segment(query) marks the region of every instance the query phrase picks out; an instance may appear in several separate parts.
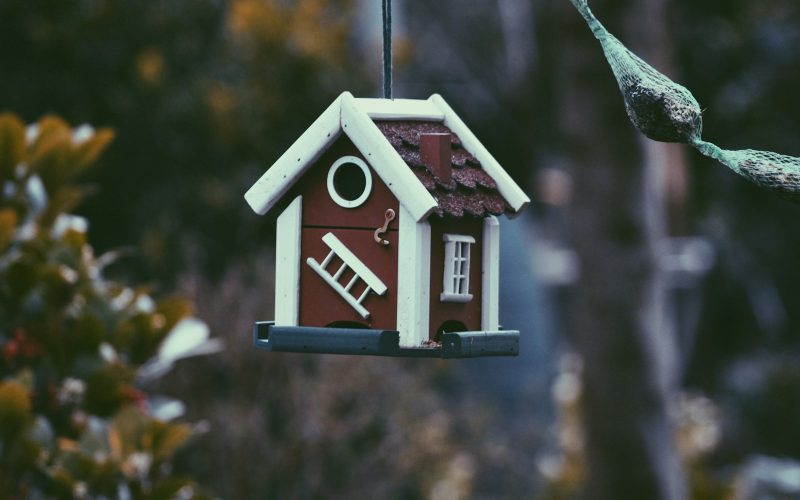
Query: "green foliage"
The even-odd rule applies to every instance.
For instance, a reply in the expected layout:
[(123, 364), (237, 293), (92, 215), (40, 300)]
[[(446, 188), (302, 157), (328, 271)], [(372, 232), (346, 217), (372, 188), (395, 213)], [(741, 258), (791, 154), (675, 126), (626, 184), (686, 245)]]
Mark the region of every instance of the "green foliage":
[(113, 131), (83, 126), (73, 129), (57, 117), (47, 117), (27, 128), (15, 115), (1, 114), (0, 119), (0, 353), (0, 498), (93, 498), (102, 496), (147, 499), (197, 496), (193, 481), (170, 474), (170, 459), (193, 432), (187, 424), (159, 420), (139, 382), (141, 368), (159, 357), (161, 344), (192, 311), (189, 303), (178, 298), (156, 302), (144, 291), (105, 279), (102, 270), (113, 258), (113, 254), (96, 257), (87, 240), (87, 224), (83, 218), (68, 214), (87, 192), (74, 184), (74, 179), (92, 165), (113, 138)]

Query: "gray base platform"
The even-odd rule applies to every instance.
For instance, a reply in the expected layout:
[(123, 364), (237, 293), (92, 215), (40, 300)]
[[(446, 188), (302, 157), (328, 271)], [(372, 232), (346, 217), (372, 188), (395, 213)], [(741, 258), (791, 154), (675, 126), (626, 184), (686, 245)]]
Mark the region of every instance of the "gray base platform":
[(273, 352), (289, 352), (388, 356), (399, 357), (462, 358), (494, 356), (517, 356), (519, 352), (519, 330), (451, 332), (442, 334), (442, 346), (433, 347), (404, 348), (399, 346), (399, 331), (346, 328), (336, 328), (275, 326), (273, 322), (255, 322), (253, 330), (253, 344), (257, 348)]

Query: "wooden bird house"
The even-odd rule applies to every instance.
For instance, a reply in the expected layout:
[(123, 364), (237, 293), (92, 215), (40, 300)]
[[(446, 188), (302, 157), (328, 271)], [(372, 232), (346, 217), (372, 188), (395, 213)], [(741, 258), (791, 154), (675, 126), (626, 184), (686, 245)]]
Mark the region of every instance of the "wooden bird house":
[(500, 329), (498, 314), (499, 215), (517, 216), (530, 200), (443, 99), (436, 94), (426, 100), (357, 99), (347, 92), (341, 94), (247, 192), (245, 198), (258, 215), (277, 210), (275, 322), (257, 322), (254, 331), (256, 345), (267, 350), (456, 357), (487, 355), (515, 355), (518, 351), (518, 331)]

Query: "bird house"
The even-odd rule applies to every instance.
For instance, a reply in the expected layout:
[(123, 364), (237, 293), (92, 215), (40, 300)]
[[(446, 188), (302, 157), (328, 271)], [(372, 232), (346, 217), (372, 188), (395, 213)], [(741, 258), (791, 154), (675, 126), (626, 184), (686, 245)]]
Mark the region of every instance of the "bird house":
[(498, 314), (499, 215), (517, 216), (530, 200), (443, 99), (436, 94), (426, 100), (360, 99), (347, 92), (341, 94), (244, 195), (256, 213), (278, 212), (276, 241), (275, 322), (257, 322), (254, 331), (255, 346), (274, 351), (354, 353), (406, 356), (467, 357), (485, 355), (516, 355), (519, 331), (500, 329)]

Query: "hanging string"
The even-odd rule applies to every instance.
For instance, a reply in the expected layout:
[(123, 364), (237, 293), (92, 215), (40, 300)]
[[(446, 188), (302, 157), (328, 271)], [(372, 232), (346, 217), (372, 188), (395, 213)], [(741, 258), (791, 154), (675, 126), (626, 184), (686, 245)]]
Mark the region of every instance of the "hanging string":
[(383, 91), (385, 99), (392, 99), (392, 39), (391, 0), (382, 0), (383, 41)]

